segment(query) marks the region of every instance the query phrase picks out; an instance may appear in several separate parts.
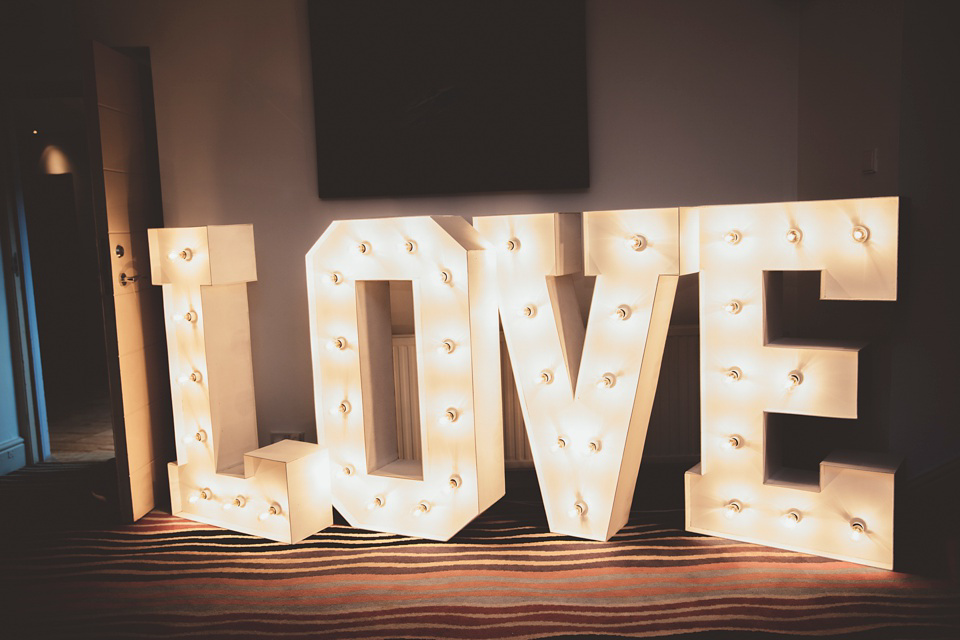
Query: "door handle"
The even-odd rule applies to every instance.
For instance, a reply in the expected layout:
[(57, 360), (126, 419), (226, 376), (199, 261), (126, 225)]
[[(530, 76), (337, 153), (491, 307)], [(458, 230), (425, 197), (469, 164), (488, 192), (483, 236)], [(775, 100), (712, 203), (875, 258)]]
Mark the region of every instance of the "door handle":
[(121, 286), (127, 286), (127, 284), (136, 282), (142, 278), (142, 276), (138, 274), (133, 275), (129, 276), (124, 273), (120, 273), (120, 282)]

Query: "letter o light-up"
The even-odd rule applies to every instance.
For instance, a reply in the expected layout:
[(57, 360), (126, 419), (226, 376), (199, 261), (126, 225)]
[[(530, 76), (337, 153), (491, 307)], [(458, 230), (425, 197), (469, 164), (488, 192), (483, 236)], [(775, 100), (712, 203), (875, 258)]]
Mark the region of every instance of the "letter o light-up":
[[(257, 280), (252, 225), (228, 225), (190, 228), (148, 229), (152, 283), (162, 285), (165, 315), (174, 426), (177, 436), (177, 461), (168, 464), (173, 515), (283, 542), (296, 542), (332, 524), (326, 451), (312, 443), (286, 440), (258, 449), (246, 283)], [(176, 321), (187, 313), (194, 314), (190, 322)]]
[[(511, 238), (519, 238), (519, 250), (498, 252), (498, 288), (501, 316), (531, 447), (551, 531), (594, 540), (607, 540), (626, 523), (633, 496), (679, 273), (679, 222), (677, 209), (586, 212), (582, 214), (539, 214), (475, 218), (474, 224), (493, 246), (502, 246)], [(597, 276), (589, 318), (585, 328), (569, 275), (581, 272)], [(539, 310), (533, 317), (515, 312), (532, 304)], [(543, 371), (551, 372), (549, 382), (542, 376)], [(628, 309), (627, 313), (612, 313), (619, 308)]]
[[(857, 417), (858, 348), (823, 348), (813, 341), (777, 340), (767, 323), (765, 293), (767, 271), (821, 271), (821, 300), (896, 300), (897, 289), (898, 198), (862, 199), (681, 209), (682, 232), (699, 264), (700, 278), (701, 408), (702, 462), (685, 474), (686, 530), (835, 558), (890, 569), (893, 563), (894, 461), (877, 457), (832, 454), (820, 463), (819, 478), (799, 477), (795, 470), (783, 469), (766, 447), (766, 417), (769, 412), (845, 418)], [(737, 384), (723, 384), (731, 362), (744, 372)], [(802, 228), (802, 243), (784, 243), (785, 231)], [(723, 240), (725, 230), (741, 229), (741, 241), (732, 245)], [(727, 506), (734, 498), (748, 506), (729, 519)], [(736, 313), (727, 313), (730, 300), (745, 301)]]
[[(476, 230), (460, 217), (438, 216), (333, 222), (306, 255), (309, 313), (318, 437), (330, 450), (332, 469), (352, 466), (352, 475), (332, 475), (333, 506), (355, 527), (445, 541), (504, 495), (504, 468), (494, 256)], [(390, 326), (388, 280), (412, 280), (418, 376), (422, 464), (398, 459)], [(327, 409), (348, 400), (352, 411), (333, 417)], [(335, 337), (344, 337), (348, 348), (333, 351), (323, 346)], [(342, 283), (331, 287), (328, 273), (342, 273)], [(361, 255), (354, 248), (363, 240), (373, 249)], [(412, 254), (403, 247), (412, 240), (419, 249)], [(436, 349), (447, 341), (456, 349)], [(458, 485), (451, 490), (450, 478), (458, 477)]]

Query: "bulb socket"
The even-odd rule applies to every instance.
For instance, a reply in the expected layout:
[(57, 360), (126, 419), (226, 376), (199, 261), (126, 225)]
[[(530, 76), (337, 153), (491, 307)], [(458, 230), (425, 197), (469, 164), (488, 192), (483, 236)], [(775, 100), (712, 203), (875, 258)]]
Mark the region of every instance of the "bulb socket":
[(331, 284), (338, 285), (344, 283), (344, 278), (342, 274), (338, 272), (334, 271), (329, 274), (328, 278)]
[(736, 300), (731, 300), (724, 305), (724, 310), (731, 315), (735, 315), (739, 314), (742, 309), (742, 305), (740, 301)]
[(629, 243), (630, 248), (637, 252), (640, 252), (647, 248), (648, 242), (646, 238), (643, 235), (637, 234), (630, 238)]
[(547, 370), (544, 370), (539, 373), (537, 380), (536, 380), (538, 384), (547, 385), (551, 384), (553, 380), (553, 375), (551, 371)]
[(451, 407), (447, 409), (444, 413), (442, 417), (442, 421), (446, 423), (453, 423), (457, 421), (459, 417), (459, 413), (456, 409)]
[(525, 306), (521, 311), (521, 315), (528, 318), (532, 318), (536, 316), (537, 310), (535, 305), (530, 304)]
[(404, 241), (403, 247), (404, 251), (409, 254), (414, 254), (417, 250), (417, 246), (415, 242), (411, 240)]
[(356, 249), (359, 254), (364, 255), (369, 255), (372, 251), (372, 247), (370, 243), (366, 242), (362, 242), (357, 245)]
[(629, 318), (631, 314), (631, 310), (629, 306), (625, 305), (619, 305), (615, 311), (615, 316), (621, 320), (625, 320)]
[(598, 381), (598, 387), (608, 389), (613, 388), (616, 384), (616, 376), (612, 373), (608, 372), (604, 373)]
[(868, 241), (870, 236), (870, 232), (868, 228), (862, 225), (858, 225), (853, 227), (851, 231), (851, 236), (853, 240), (859, 243), (864, 243)]
[(742, 371), (737, 367), (732, 367), (724, 373), (726, 382), (731, 383), (737, 382), (741, 380), (743, 376)]
[(800, 243), (802, 239), (803, 235), (801, 230), (797, 228), (791, 228), (786, 232), (785, 237), (788, 243), (796, 245)]
[(519, 250), (521, 245), (520, 246), (520, 241), (516, 238), (512, 238), (506, 241), (505, 246), (506, 250), (510, 252), (515, 252)]
[(741, 241), (742, 237), (741, 233), (737, 230), (731, 230), (726, 232), (723, 236), (724, 241), (731, 245), (736, 245)]

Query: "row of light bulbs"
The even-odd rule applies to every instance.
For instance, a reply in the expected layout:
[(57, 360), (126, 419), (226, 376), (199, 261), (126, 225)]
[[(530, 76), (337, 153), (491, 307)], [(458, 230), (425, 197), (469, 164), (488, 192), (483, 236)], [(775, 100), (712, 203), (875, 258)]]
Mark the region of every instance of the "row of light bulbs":
[[(852, 518), (849, 522), (850, 536), (853, 541), (858, 541), (867, 533), (867, 529), (865, 521), (859, 518)], [(790, 509), (781, 516), (781, 522), (785, 528), (795, 528), (801, 523), (803, 516), (799, 510), (794, 509)], [(738, 500), (730, 500), (724, 507), (725, 511), (724, 514), (729, 519), (733, 519), (743, 512), (746, 508), (744, 504)]]
[[(801, 370), (792, 370), (787, 375), (784, 381), (784, 386), (787, 390), (791, 390), (800, 386), (804, 380), (804, 376)], [(739, 381), (743, 379), (744, 375), (742, 371), (739, 367), (732, 367), (724, 371), (724, 381), (731, 384)]]
[[(247, 504), (247, 498), (242, 495), (238, 495), (233, 498), (227, 500), (222, 503), (222, 509), (226, 511), (228, 510), (245, 508)], [(191, 496), (188, 501), (192, 504), (196, 504), (203, 501), (210, 501), (215, 499), (214, 493), (208, 488), (202, 488)], [(282, 514), (281, 506), (277, 502), (273, 502), (268, 505), (267, 509), (260, 513), (258, 517), (260, 521), (265, 521), (274, 516), (278, 516)]]
[[(867, 242), (870, 236), (870, 231), (866, 226), (860, 225), (856, 225), (851, 230), (851, 236), (854, 241), (859, 243), (863, 243)], [(788, 229), (785, 234), (785, 238), (788, 243), (796, 245), (802, 241), (803, 233), (799, 228), (793, 227)], [(731, 245), (736, 245), (742, 240), (743, 234), (737, 229), (727, 231), (723, 235), (723, 240)]]

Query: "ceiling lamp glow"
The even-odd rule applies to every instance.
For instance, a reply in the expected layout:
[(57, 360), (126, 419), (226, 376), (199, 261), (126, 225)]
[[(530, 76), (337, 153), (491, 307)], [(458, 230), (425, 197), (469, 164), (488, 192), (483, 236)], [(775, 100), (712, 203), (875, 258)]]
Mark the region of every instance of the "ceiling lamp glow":
[(246, 283), (256, 280), (252, 224), (148, 230), (152, 283), (162, 285), (165, 317), (189, 320), (166, 322), (174, 428), (177, 434), (177, 461), (168, 465), (173, 515), (283, 542), (296, 542), (332, 524), (326, 451), (315, 444), (286, 440), (258, 449)]
[[(723, 442), (727, 446), (703, 447), (701, 463), (686, 473), (685, 485), (687, 530), (836, 558), (889, 569), (893, 563), (893, 512), (895, 463), (853, 455), (831, 455), (820, 464), (819, 477), (808, 478), (780, 465), (766, 443), (766, 416), (771, 412), (853, 419), (857, 416), (858, 347), (823, 347), (813, 341), (779, 340), (768, 334), (765, 297), (766, 271), (820, 271), (822, 300), (896, 300), (897, 284), (898, 198), (865, 199), (696, 208), (682, 211), (681, 216), (690, 225), (685, 252), (699, 254), (700, 283), (702, 442)], [(738, 436), (729, 435), (730, 425), (736, 425)], [(726, 497), (733, 493), (741, 497), (732, 502)]]
[[(353, 527), (446, 541), (504, 494), (504, 462), (494, 253), (475, 230), (459, 216), (340, 221), (332, 223), (306, 256), (315, 400), (320, 441), (328, 446), (333, 468), (351, 468), (350, 478), (335, 475), (332, 481), (333, 504)], [(398, 459), (395, 396), (392, 386), (390, 317), (382, 311), (389, 308), (387, 280), (410, 280), (413, 288), (422, 450), (421, 462)], [(331, 416), (323, 407), (351, 406), (351, 410)], [(327, 349), (331, 336), (339, 336), (346, 348)], [(330, 273), (342, 274), (339, 287), (327, 286)]]

